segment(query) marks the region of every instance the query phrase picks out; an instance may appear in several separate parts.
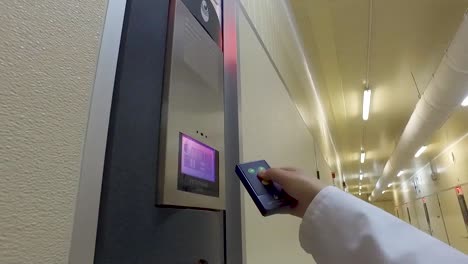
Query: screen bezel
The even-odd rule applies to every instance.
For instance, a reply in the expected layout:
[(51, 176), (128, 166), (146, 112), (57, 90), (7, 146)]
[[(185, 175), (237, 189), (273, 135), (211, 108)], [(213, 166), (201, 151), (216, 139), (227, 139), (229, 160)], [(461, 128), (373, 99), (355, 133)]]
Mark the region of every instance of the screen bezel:
[[(216, 197), (219, 197), (219, 151), (212, 147), (204, 143), (199, 141), (188, 135), (180, 132), (179, 135), (179, 142), (178, 165), (178, 183), (177, 189), (181, 191), (199, 194)], [(183, 136), (197, 143), (214, 151), (215, 156), (214, 157), (214, 181), (212, 181), (196, 177), (182, 172), (183, 138)]]

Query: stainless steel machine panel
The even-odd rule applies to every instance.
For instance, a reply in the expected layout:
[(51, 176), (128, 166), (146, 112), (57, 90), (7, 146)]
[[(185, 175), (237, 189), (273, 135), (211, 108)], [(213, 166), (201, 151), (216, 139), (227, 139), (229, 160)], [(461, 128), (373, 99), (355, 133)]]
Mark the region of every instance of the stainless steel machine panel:
[[(223, 210), (225, 206), (224, 122), (223, 67), (223, 55), (220, 49), (180, 0), (176, 1), (173, 31), (166, 68), (171, 70), (167, 73), (163, 97), (160, 149), (160, 169), (158, 177), (158, 205), (202, 208), (206, 209)], [(190, 140), (195, 147), (206, 149), (207, 155), (201, 157), (209, 160), (210, 177), (202, 176), (189, 177), (183, 169), (184, 164), (193, 160), (184, 160), (185, 149), (184, 140)], [(207, 166), (202, 160), (202, 171)]]

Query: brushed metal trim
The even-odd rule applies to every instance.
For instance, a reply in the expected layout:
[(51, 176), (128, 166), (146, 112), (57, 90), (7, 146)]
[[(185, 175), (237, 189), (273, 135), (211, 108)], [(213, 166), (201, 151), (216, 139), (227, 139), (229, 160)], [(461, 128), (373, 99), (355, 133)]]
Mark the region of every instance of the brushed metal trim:
[[(175, 7), (171, 6), (168, 47), (167, 53), (170, 57), (170, 61), (166, 60), (165, 72), (166, 71), (162, 103), (160, 142), (160, 156), (158, 182), (158, 198), (157, 205), (164, 206), (178, 206), (218, 210), (225, 210), (224, 126), (224, 116), (223, 61), (222, 51), (196, 19), (182, 1), (175, 0)], [(218, 177), (219, 191), (219, 197), (203, 195), (179, 190), (177, 186), (178, 179), (179, 137), (180, 132), (217, 150), (219, 154), (219, 173)], [(210, 135), (203, 137), (203, 133)], [(194, 132), (200, 130), (200, 134)]]
[(224, 0), (223, 7), (223, 26), (224, 68), (225, 128), (225, 162), (226, 206), (224, 226), (225, 230), (225, 256), (227, 264), (237, 264), (246, 263), (244, 253), (244, 248), (245, 244), (243, 232), (242, 203), (241, 186), (238, 178), (234, 174), (235, 165), (239, 163), (240, 159), (240, 123), (239, 117), (240, 107), (239, 103), (240, 93), (240, 87), (239, 42), (239, 29), (238, 24), (240, 8), (240, 0)]
[(75, 264), (93, 263), (95, 247), (102, 180), (109, 122), (112, 99), (123, 24), (127, 0), (109, 0), (104, 24), (102, 34), (94, 84), (90, 101), (87, 129), (83, 148), (81, 166), (81, 171), (75, 209), (72, 235), (68, 263)]

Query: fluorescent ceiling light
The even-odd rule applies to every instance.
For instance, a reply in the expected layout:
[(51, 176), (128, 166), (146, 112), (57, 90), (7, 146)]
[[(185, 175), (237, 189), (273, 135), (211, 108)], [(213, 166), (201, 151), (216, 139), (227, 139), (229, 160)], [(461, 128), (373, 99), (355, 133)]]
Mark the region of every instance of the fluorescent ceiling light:
[(361, 182), (363, 178), (363, 173), (360, 173), (359, 178)]
[(397, 177), (400, 177), (403, 173), (403, 171), (399, 171), (397, 175)]
[(427, 148), (427, 146), (423, 146), (416, 152), (415, 157), (416, 158), (418, 158)]
[(362, 188), (362, 186), (359, 186), (359, 190), (363, 189)]
[(389, 183), (387, 187), (391, 187), (393, 184), (394, 183)]
[(371, 91), (370, 89), (366, 89), (364, 92), (363, 99), (363, 112), (362, 114), (363, 120), (368, 120), (369, 116), (370, 107)]
[(468, 96), (466, 97), (465, 98), (462, 103), (461, 105), (464, 107), (468, 106)]
[(364, 163), (366, 156), (366, 154), (363, 150), (360, 155), (360, 162), (363, 163)]
[(386, 193), (385, 192), (385, 191), (386, 190), (382, 191), (382, 194)]

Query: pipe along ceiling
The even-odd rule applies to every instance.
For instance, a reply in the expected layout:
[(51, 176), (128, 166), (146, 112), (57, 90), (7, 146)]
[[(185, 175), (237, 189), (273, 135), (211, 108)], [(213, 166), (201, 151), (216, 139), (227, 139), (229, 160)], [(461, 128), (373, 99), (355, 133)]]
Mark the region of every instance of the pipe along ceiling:
[(415, 154), (420, 147), (427, 144), (434, 132), (440, 128), (449, 118), (451, 114), (462, 102), (467, 95), (468, 91), (468, 13), (465, 13), (464, 19), (438, 67), (422, 97), (418, 102), (404, 130), (394, 151), (384, 167), (383, 173), (376, 185), (371, 197), (372, 202), (377, 200), (388, 185), (396, 180), (398, 172), (409, 165)]

